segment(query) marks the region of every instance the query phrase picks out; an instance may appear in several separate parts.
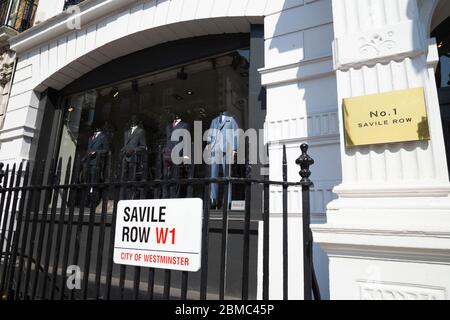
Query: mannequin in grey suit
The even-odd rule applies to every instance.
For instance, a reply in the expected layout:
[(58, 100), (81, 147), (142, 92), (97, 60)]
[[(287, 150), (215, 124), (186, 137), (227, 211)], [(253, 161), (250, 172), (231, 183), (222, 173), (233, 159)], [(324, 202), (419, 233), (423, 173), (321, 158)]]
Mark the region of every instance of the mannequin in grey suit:
[[(184, 122), (178, 114), (171, 114), (171, 121), (166, 127), (166, 140), (163, 155), (163, 174), (165, 179), (179, 179), (181, 176), (181, 165), (173, 163), (171, 155), (173, 150), (177, 144), (181, 142), (181, 138), (179, 141), (172, 141), (172, 134), (177, 130), (184, 130), (189, 131), (190, 127), (188, 123)], [(180, 196), (180, 185), (176, 183), (171, 189), (170, 196), (177, 198)], [(186, 155), (180, 154), (177, 156), (183, 157)]]
[[(222, 166), (223, 176), (226, 177), (230, 177), (231, 171), (231, 166), (237, 154), (239, 140), (238, 137), (238, 131), (239, 127), (237, 122), (233, 115), (225, 111), (219, 114), (219, 116), (212, 120), (208, 136), (208, 141), (211, 154), (211, 177), (216, 179), (219, 175), (219, 170)], [(219, 204), (218, 197), (219, 191), (219, 187), (217, 183), (213, 183), (211, 186), (211, 191), (210, 196), (213, 209)], [(228, 206), (230, 206), (232, 199), (232, 189), (231, 184), (229, 184), (228, 195)]]
[(122, 166), (122, 171), (121, 173), (122, 179), (129, 180), (134, 179), (136, 174), (136, 170), (138, 166), (142, 166), (145, 154), (147, 150), (146, 135), (145, 129), (141, 127), (137, 118), (135, 115), (133, 115), (130, 124), (129, 128), (125, 131), (124, 136), (124, 145), (121, 150)]

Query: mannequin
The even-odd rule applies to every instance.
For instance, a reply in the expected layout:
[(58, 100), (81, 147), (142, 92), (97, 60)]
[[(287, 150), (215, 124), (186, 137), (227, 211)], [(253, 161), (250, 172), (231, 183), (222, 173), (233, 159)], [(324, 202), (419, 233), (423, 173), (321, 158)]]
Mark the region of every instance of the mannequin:
[(101, 175), (104, 171), (104, 168), (106, 164), (106, 158), (110, 150), (110, 145), (108, 137), (103, 128), (96, 127), (88, 142), (87, 153), (83, 160), (84, 164), (87, 168), (88, 179), (88, 183), (96, 183), (101, 182)]
[[(181, 176), (181, 166), (178, 164), (174, 164), (172, 160), (172, 152), (174, 148), (177, 144), (181, 142), (181, 138), (179, 141), (172, 141), (172, 134), (177, 130), (185, 130), (189, 131), (190, 127), (188, 123), (184, 122), (181, 117), (178, 113), (171, 113), (170, 116), (170, 121), (166, 128), (166, 140), (163, 153), (163, 175), (165, 179), (179, 179)], [(171, 188), (171, 196), (176, 197), (176, 198), (180, 197), (180, 186), (181, 185), (177, 184)], [(184, 159), (188, 158), (185, 154), (178, 155)]]
[[(239, 126), (234, 116), (226, 111), (221, 111), (219, 115), (211, 122), (208, 138), (209, 148), (211, 156), (211, 178), (217, 178), (219, 175), (219, 169), (222, 167), (223, 177), (230, 177), (231, 171), (231, 166), (235, 161), (237, 154), (239, 140), (238, 133)], [(211, 207), (215, 209), (220, 207), (220, 202), (218, 198), (219, 188), (218, 183), (213, 183), (211, 186), (211, 191), (210, 195), (211, 201)], [(229, 184), (228, 195), (228, 206), (231, 206), (232, 196), (232, 189), (231, 184)]]
[(147, 150), (146, 133), (143, 127), (141, 126), (137, 116), (133, 115), (131, 118), (130, 124), (124, 133), (124, 145), (121, 150), (122, 170), (121, 175), (123, 180), (132, 180), (136, 178), (136, 170), (144, 165), (145, 154)]
[[(104, 129), (100, 127), (96, 127), (88, 141), (87, 151), (85, 156), (82, 161), (85, 174), (83, 182), (91, 184), (100, 183), (104, 181), (104, 176), (106, 165), (106, 161), (108, 154), (110, 151), (110, 145), (108, 137)], [(88, 194), (87, 203), (97, 205), (98, 199), (93, 193), (94, 188), (91, 187)]]

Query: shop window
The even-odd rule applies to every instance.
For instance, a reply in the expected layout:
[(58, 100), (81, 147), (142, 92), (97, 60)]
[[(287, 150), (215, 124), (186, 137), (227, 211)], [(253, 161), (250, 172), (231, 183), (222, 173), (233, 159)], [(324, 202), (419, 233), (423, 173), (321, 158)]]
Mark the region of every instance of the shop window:
[(436, 28), (433, 32), (431, 36), (436, 38), (438, 48), (439, 56), (439, 63), (436, 74), (437, 85), (439, 89), (440, 88), (450, 87), (450, 31), (450, 16)]
[(435, 38), (437, 43), (439, 55), (439, 63), (436, 72), (436, 81), (438, 92), (440, 107), (443, 131), (445, 145), (447, 158), (447, 164), (449, 173), (450, 175), (450, 31), (450, 18), (446, 18), (432, 33), (431, 36)]
[[(104, 181), (110, 178), (123, 178), (124, 171), (124, 157), (136, 156), (137, 167), (133, 169), (137, 175), (144, 173), (152, 180), (167, 176), (165, 158), (168, 142), (168, 132), (176, 119), (185, 123), (184, 128), (190, 133), (192, 145), (199, 137), (194, 136), (194, 126), (200, 126), (203, 133), (209, 129), (214, 119), (224, 112), (235, 119), (238, 127), (246, 131), (249, 125), (248, 100), (249, 94), (249, 49), (242, 49), (178, 66), (162, 71), (144, 75), (136, 78), (74, 94), (64, 97), (64, 123), (59, 151), (59, 155), (64, 159), (77, 156), (82, 158), (85, 169), (77, 178), (81, 182), (93, 182), (86, 164), (90, 161), (89, 146), (95, 136), (101, 132), (107, 142), (102, 147), (102, 158), (98, 161), (104, 161), (110, 170), (104, 170), (95, 178)], [(141, 140), (135, 143), (142, 147), (137, 155), (127, 154), (127, 143), (131, 135), (133, 139)], [(210, 171), (206, 164), (197, 164), (194, 171), (195, 177), (209, 177)], [(243, 168), (237, 165), (232, 167), (232, 176), (239, 176), (243, 174)], [(236, 187), (233, 191), (234, 200), (238, 200), (245, 195)], [(183, 169), (171, 178), (185, 178), (188, 170)], [(206, 141), (201, 141), (203, 151), (206, 146)], [(201, 190), (196, 190), (198, 196), (202, 196)], [(189, 156), (192, 164), (193, 152)], [(182, 190), (180, 196), (186, 192)]]

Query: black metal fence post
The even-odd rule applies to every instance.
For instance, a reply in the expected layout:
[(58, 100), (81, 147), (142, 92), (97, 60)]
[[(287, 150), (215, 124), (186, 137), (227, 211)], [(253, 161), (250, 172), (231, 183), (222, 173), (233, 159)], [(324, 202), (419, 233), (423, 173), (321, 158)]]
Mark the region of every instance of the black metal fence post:
[[(186, 300), (187, 298), (188, 288), (188, 284), (189, 274), (187, 271), (183, 271), (182, 273), (181, 294), (181, 300)], [(195, 174), (195, 164), (193, 163), (188, 165), (188, 179), (193, 179)], [(194, 190), (193, 191), (193, 186), (194, 185), (190, 184), (187, 187), (187, 198), (192, 198)]]
[(207, 288), (208, 274), (209, 240), (209, 232), (210, 214), (210, 210), (211, 204), (210, 197), (211, 183), (206, 183), (204, 187), (204, 201), (203, 205), (204, 207), (203, 211), (202, 230), (202, 249), (201, 263), (200, 296), (200, 300), (207, 300)]
[(67, 272), (69, 261), (69, 254), (71, 246), (72, 234), (74, 223), (74, 219), (76, 199), (76, 194), (80, 191), (76, 184), (81, 167), (81, 158), (77, 157), (75, 160), (71, 177), (71, 185), (68, 205), (69, 209), (69, 214), (66, 232), (64, 243), (64, 252), (62, 266), (62, 274), (60, 282), (60, 294), (59, 299), (62, 300), (65, 298), (65, 286), (67, 278)]
[[(252, 195), (251, 191), (252, 183), (248, 180), (245, 186), (245, 206), (244, 229), (243, 262), (242, 290), (242, 300), (248, 300), (249, 296), (249, 279), (250, 257), (250, 234), (251, 212), (251, 195)], [(249, 162), (249, 143), (247, 140), (246, 143), (245, 178), (247, 179), (251, 179), (251, 166)]]
[[(123, 299), (128, 295), (135, 300), (142, 297), (141, 279), (147, 282), (147, 297), (168, 299), (174, 297), (175, 289), (173, 282), (178, 279), (173, 271), (163, 270), (165, 277), (153, 268), (143, 269), (135, 266), (132, 280), (131, 268), (123, 265), (117, 266), (113, 260), (117, 205), (120, 199), (154, 198), (159, 199), (163, 194), (173, 197), (174, 184), (186, 185), (186, 197), (191, 198), (198, 193), (198, 197), (204, 200), (203, 206), (201, 271), (192, 280), (191, 297), (198, 293), (201, 300), (214, 297), (210, 290), (213, 285), (212, 276), (219, 272), (219, 299), (239, 297), (239, 293), (226, 290), (227, 278), (226, 267), (242, 267), (242, 288), (240, 298), (246, 300), (254, 295), (256, 288), (251, 277), (255, 267), (253, 251), (254, 237), (259, 232), (252, 227), (251, 218), (257, 214), (251, 206), (251, 190), (256, 185), (264, 185), (264, 235), (262, 247), (263, 259), (263, 299), (267, 300), (270, 296), (269, 283), (269, 232), (270, 192), (273, 185), (277, 192), (282, 191), (282, 211), (283, 245), (282, 249), (283, 279), (283, 298), (288, 300), (288, 242), (289, 212), (288, 191), (290, 187), (302, 187), (304, 222), (305, 299), (320, 298), (312, 260), (312, 235), (309, 227), (310, 219), (310, 203), (309, 196), (311, 184), (309, 166), (314, 162), (307, 154), (307, 145), (302, 145), (303, 155), (296, 161), (301, 167), (302, 182), (288, 182), (288, 160), (286, 146), (283, 147), (283, 181), (272, 181), (267, 176), (263, 179), (252, 179), (248, 154), (246, 154), (245, 173), (236, 177), (214, 178), (195, 178), (193, 165), (186, 179), (154, 179), (144, 171), (137, 179), (133, 170), (128, 174), (118, 174), (114, 180), (98, 177), (98, 167), (94, 172), (86, 169), (79, 157), (74, 162), (68, 160), (64, 177), (62, 177), (62, 161), (53, 160), (49, 167), (43, 162), (34, 164), (32, 173), (28, 165), (23, 179), (21, 167), (16, 180), (14, 166), (3, 171), (0, 163), (0, 231), (0, 255), (0, 288), (10, 299), (88, 299), (111, 299), (113, 295)], [(245, 215), (229, 223), (236, 215), (228, 206), (229, 190), (231, 183), (241, 193), (243, 186), (245, 194)], [(222, 187), (223, 207), (220, 222), (220, 210), (211, 211), (211, 185), (216, 183)], [(231, 260), (227, 263), (227, 255), (230, 249), (228, 238), (237, 235), (242, 244), (239, 261)], [(69, 265), (78, 266), (76, 283), (82, 286), (73, 291), (71, 283), (65, 284), (69, 277), (67, 270)], [(188, 272), (181, 272), (181, 298), (185, 300), (188, 296)], [(218, 258), (220, 264), (214, 271), (210, 263)], [(16, 233), (7, 234), (6, 230), (12, 230), (12, 224), (17, 222)], [(102, 272), (105, 266), (106, 282)], [(164, 288), (160, 285), (164, 278)], [(168, 187), (173, 194), (168, 194)]]
[[(49, 224), (47, 233), (44, 239), (44, 245), (43, 250), (45, 250), (45, 256), (43, 253), (43, 263), (44, 271), (42, 277), (43, 281), (41, 287), (40, 286), (41, 291), (40, 298), (44, 300), (46, 299), (47, 287), (49, 283), (49, 273), (51, 252), (53, 247), (53, 235), (56, 225), (56, 219), (59, 196), (60, 184), (61, 184), (62, 164), (62, 159), (59, 159), (57, 167), (56, 177), (56, 181), (54, 181), (54, 188), (50, 190), (49, 197), (49, 204), (51, 201), (50, 219), (48, 223)], [(39, 278), (38, 280), (38, 291), (39, 289)]]
[[(2, 232), (2, 242), (0, 247), (4, 252), (5, 257), (0, 279), (0, 291), (7, 296), (9, 296), (9, 293), (6, 287), (5, 289), (6, 281), (6, 276), (8, 272), (8, 267), (10, 259), (12, 236), (14, 233), (14, 226), (16, 218), (17, 209), (17, 204), (19, 197), (19, 189), (21, 181), (22, 176), (23, 164), (20, 164), (18, 169), (16, 172), (16, 165), (14, 165), (13, 170), (11, 176), (12, 178), (11, 183), (15, 179), (15, 191), (11, 193), (13, 193), (13, 197), (12, 202), (10, 207), (8, 201), (5, 210), (4, 220), (3, 222), (7, 229), (7, 237)], [(3, 241), (4, 239), (5, 243)]]
[[(8, 227), (8, 223), (11, 219), (11, 214), (10, 210), (11, 206), (11, 199), (14, 192), (9, 191), (5, 193), (6, 197), (6, 204), (3, 208), (4, 202), (4, 198), (2, 198), (2, 202), (3, 218), (0, 222), (1, 226), (0, 243), (0, 252), (2, 252), (3, 260), (5, 267), (8, 260), (8, 249), (5, 245), (6, 236), (9, 232)], [(16, 171), (16, 165), (14, 164), (11, 173), (10, 171), (9, 188), (7, 188), (11, 190), (14, 186)], [(0, 276), (0, 288), (1, 286), (0, 292), (3, 297), (3, 288)], [(2, 269), (0, 265), (0, 267), (0, 272)], [(8, 166), (6, 170), (9, 170)], [(1, 271), (0, 274), (4, 274)], [(8, 171), (7, 174), (8, 176)]]
[[(64, 291), (64, 283), (59, 289), (57, 286), (57, 282), (58, 268), (61, 252), (63, 249), (63, 235), (65, 218), (66, 209), (68, 201), (69, 191), (69, 187), (63, 187), (62, 189), (58, 189), (58, 193), (62, 192), (61, 197), (61, 201), (60, 208), (58, 226), (57, 224), (56, 240), (51, 278), (50, 291), (50, 299), (54, 300), (56, 290)], [(73, 158), (69, 157), (66, 167), (64, 182), (64, 185), (66, 186), (70, 183), (72, 164), (72, 159)], [(65, 270), (63, 268), (61, 272), (61, 277), (64, 277)], [(67, 246), (65, 249), (68, 251)], [(43, 296), (45, 297), (45, 291)]]
[[(263, 237), (263, 300), (269, 300), (269, 272), (270, 242), (270, 201), (270, 186), (268, 182), (269, 180), (269, 167), (267, 164), (266, 170), (267, 170), (266, 174), (264, 178), (263, 205), (263, 222), (264, 226)], [(269, 148), (267, 145), (267, 155), (269, 158)]]
[[(23, 189), (21, 193), (19, 206), (18, 211), (17, 223), (13, 241), (12, 246), (12, 253), (10, 261), (9, 271), (8, 271), (6, 288), (11, 295), (10, 299), (14, 299), (14, 295), (18, 292), (13, 292), (13, 281), (16, 270), (16, 262), (18, 254), (19, 247), (19, 243), (24, 217), (24, 212), (25, 202), (27, 195), (27, 190)], [(30, 173), (30, 164), (31, 163), (27, 162), (24, 177), (21, 185), (25, 188), (28, 184)]]
[(315, 297), (318, 301), (320, 298), (320, 292), (315, 279), (315, 275), (313, 263), (313, 239), (312, 232), (310, 227), (311, 219), (310, 196), (310, 188), (314, 186), (310, 178), (311, 174), (310, 167), (314, 164), (314, 160), (309, 156), (307, 152), (310, 147), (306, 144), (302, 144), (301, 147), (302, 154), (295, 163), (301, 167), (300, 175), (302, 179), (301, 181), (302, 189), (302, 210), (303, 232), (303, 249), (304, 271), (304, 300), (312, 300), (312, 293), (314, 292)]
[[(106, 300), (111, 300), (111, 291), (113, 272), (113, 260), (114, 250), (115, 232), (117, 212), (117, 208), (121, 192), (121, 188), (116, 185), (112, 187), (112, 192), (113, 208), (111, 220), (111, 225), (109, 242), (108, 257), (106, 279)], [(120, 177), (121, 161), (117, 164), (116, 173), (114, 176), (114, 182), (120, 182)]]
[(288, 285), (289, 281), (288, 272), (288, 225), (288, 179), (287, 153), (286, 149), (286, 145), (283, 145), (283, 162), (282, 166), (283, 170), (283, 180), (282, 193), (283, 197), (282, 208), (282, 216), (283, 234), (282, 238), (283, 246), (283, 300), (288, 300)]

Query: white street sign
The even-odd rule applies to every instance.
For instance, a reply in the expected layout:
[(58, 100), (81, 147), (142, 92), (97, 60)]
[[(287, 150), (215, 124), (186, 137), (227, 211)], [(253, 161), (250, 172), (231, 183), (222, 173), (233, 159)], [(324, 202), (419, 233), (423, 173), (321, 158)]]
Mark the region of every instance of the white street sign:
[(114, 263), (118, 264), (185, 271), (196, 272), (200, 270), (201, 262), (202, 221), (203, 205), (202, 199), (162, 199), (160, 200), (127, 200), (118, 202), (114, 249)]

